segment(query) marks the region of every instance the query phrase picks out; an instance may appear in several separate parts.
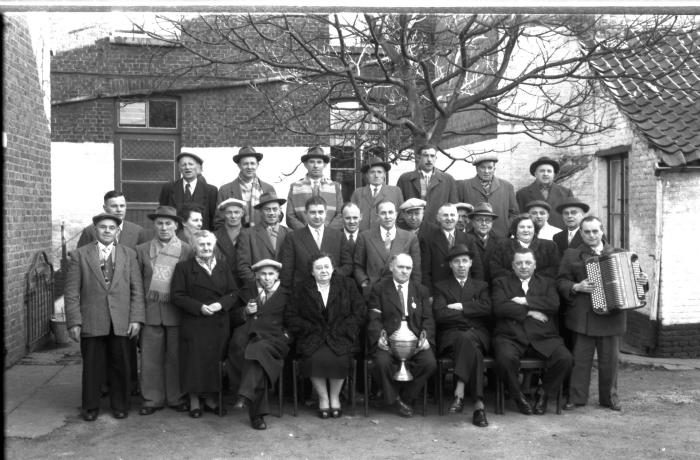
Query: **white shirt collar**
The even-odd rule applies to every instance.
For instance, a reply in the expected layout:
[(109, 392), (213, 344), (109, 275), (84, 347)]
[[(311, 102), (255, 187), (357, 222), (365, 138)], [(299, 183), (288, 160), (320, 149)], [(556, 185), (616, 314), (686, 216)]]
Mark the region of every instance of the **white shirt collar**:
[(452, 231), (443, 230), (443, 232), (448, 240), (451, 234), (454, 238), (456, 236), (456, 232), (454, 231), (457, 229), (453, 229)]
[(325, 225), (321, 225), (318, 229), (314, 228), (309, 225), (307, 225), (309, 229), (314, 237), (319, 232), (322, 239), (322, 236), (323, 238)]

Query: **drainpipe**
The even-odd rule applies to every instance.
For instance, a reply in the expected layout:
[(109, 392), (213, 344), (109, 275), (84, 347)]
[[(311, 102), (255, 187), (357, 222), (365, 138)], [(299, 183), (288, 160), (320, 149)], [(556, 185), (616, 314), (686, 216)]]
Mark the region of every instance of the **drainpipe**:
[(661, 289), (662, 252), (663, 230), (663, 212), (664, 208), (663, 179), (657, 172), (656, 191), (656, 209), (655, 236), (654, 271), (653, 283), (656, 288), (650, 303), (650, 319), (655, 321), (651, 347), (651, 355), (655, 354), (659, 347), (659, 340), (662, 318), (660, 305)]

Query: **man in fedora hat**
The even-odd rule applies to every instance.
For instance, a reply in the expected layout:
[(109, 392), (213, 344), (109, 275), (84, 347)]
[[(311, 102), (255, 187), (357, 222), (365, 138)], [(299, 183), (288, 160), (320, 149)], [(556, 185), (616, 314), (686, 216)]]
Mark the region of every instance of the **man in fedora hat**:
[(469, 384), (469, 393), (474, 401), (473, 424), (480, 427), (488, 426), (483, 399), (483, 355), (488, 351), (490, 343), (489, 325), (491, 314), (491, 302), (489, 294), (489, 287), (486, 282), (473, 279), (468, 275), (474, 255), (465, 244), (457, 244), (449, 251), (445, 258), (451, 269), (452, 276), (435, 284), (433, 309), (437, 330), (438, 356), (448, 356), (453, 359), (456, 379), (454, 400), (449, 410), (450, 413), (462, 412), (465, 384)]
[(326, 155), (320, 146), (309, 147), (306, 154), (301, 156), (301, 160), (308, 174), (303, 178), (291, 184), (287, 200), (286, 217), (287, 226), (293, 230), (304, 228), (307, 224), (307, 217), (305, 211), (305, 205), (308, 199), (315, 196), (323, 198), (326, 203), (326, 225), (335, 230), (341, 230), (343, 226), (341, 211), (343, 200), (341, 184), (324, 176), (324, 171), (330, 160), (330, 156)]
[(552, 225), (548, 222), (550, 215), (551, 207), (546, 201), (538, 200), (534, 200), (526, 204), (525, 209), (532, 219), (535, 225), (537, 232), (537, 238), (543, 240), (550, 240), (551, 242), (553, 236), (561, 231), (561, 229)]
[[(239, 167), (239, 176), (231, 182), (225, 184), (219, 189), (217, 199), (217, 205), (230, 198), (235, 198), (244, 202), (246, 207), (245, 212), (244, 224), (250, 226), (260, 225), (264, 219), (256, 206), (260, 202), (260, 198), (263, 194), (276, 193), (273, 186), (260, 180), (257, 176), (257, 170), (263, 157), (263, 153), (257, 152), (252, 146), (245, 146), (240, 148), (237, 154), (232, 157), (233, 162)], [(224, 217), (219, 211), (216, 216), (215, 225), (215, 229), (221, 228), (224, 224)]]
[(203, 209), (202, 218), (203, 222), (202, 229), (213, 230), (217, 201), (217, 188), (207, 183), (202, 173), (203, 160), (189, 149), (183, 148), (176, 157), (176, 161), (181, 177), (175, 181), (163, 185), (159, 199), (159, 205), (174, 207), (179, 213), (185, 204), (197, 204)]
[(573, 194), (571, 190), (554, 182), (556, 176), (559, 172), (560, 166), (558, 162), (552, 158), (543, 155), (530, 165), (530, 174), (535, 177), (535, 181), (529, 185), (517, 191), (516, 196), (519, 208), (523, 214), (527, 212), (526, 208), (528, 203), (538, 200), (547, 202), (550, 206), (551, 210), (549, 218), (549, 223), (555, 227), (564, 228), (564, 223), (561, 215), (556, 209), (559, 204), (565, 199), (573, 197)]
[(457, 230), (465, 233), (471, 229), (471, 223), (469, 219), (468, 214), (474, 210), (474, 206), (468, 203), (459, 202), (455, 204), (458, 212), (458, 220), (456, 226)]
[(238, 277), (245, 282), (255, 280), (255, 274), (251, 267), (261, 260), (268, 259), (279, 261), (281, 257), (281, 249), (284, 241), (290, 230), (280, 224), (281, 206), (285, 204), (287, 200), (277, 197), (274, 192), (263, 194), (260, 198), (259, 203), (255, 205), (255, 210), (261, 214), (262, 218), (261, 224), (247, 229), (243, 229), (239, 237), (237, 246), (238, 264)]
[(589, 205), (574, 197), (566, 199), (556, 207), (557, 212), (561, 214), (566, 228), (552, 237), (562, 256), (567, 248), (575, 248), (582, 244), (583, 242), (580, 232), (580, 224), (585, 215), (590, 209)]
[(490, 204), (486, 202), (476, 204), (474, 210), (468, 214), (473, 227), (467, 233), (468, 238), (473, 242), (479, 253), (484, 269), (484, 280), (490, 283), (491, 279), (490, 270), (490, 259), (502, 239), (493, 230), (493, 222), (499, 217), (494, 213)]
[(492, 231), (500, 238), (507, 238), (510, 222), (518, 213), (518, 208), (514, 188), (511, 183), (495, 176), (496, 164), (499, 158), (494, 154), (489, 153), (477, 157), (473, 162), (476, 169), (476, 176), (470, 179), (459, 181), (457, 186), (459, 201), (468, 203), (475, 206), (479, 203), (485, 202), (490, 204), (494, 213), (499, 216), (498, 221), (493, 222)]
[[(104, 212), (115, 215), (121, 219), (121, 223), (117, 230), (115, 237), (115, 243), (124, 245), (133, 249), (139, 244), (145, 242), (148, 238), (148, 232), (139, 225), (126, 220), (125, 217), (127, 210), (127, 202), (123, 193), (115, 190), (106, 192), (103, 198), (103, 206)], [(95, 228), (92, 224), (85, 227), (82, 232), (77, 243), (77, 248), (96, 241)]]
[(361, 167), (361, 171), (365, 176), (367, 185), (356, 189), (353, 193), (350, 201), (358, 205), (363, 218), (360, 222), (360, 231), (366, 230), (372, 227), (379, 225), (379, 219), (376, 213), (376, 205), (381, 202), (386, 201), (394, 202), (396, 210), (403, 202), (403, 196), (401, 191), (398, 187), (385, 184), (387, 174), (391, 167), (390, 163), (383, 161), (380, 157), (372, 156), (368, 162)]
[(123, 245), (114, 245), (114, 237), (122, 219), (111, 214), (103, 213), (93, 217), (97, 242), (78, 248), (74, 253), (69, 264), (65, 285), (65, 309), (67, 326), (71, 338), (80, 344), (83, 363), (82, 392), (82, 415), (85, 421), (93, 421), (98, 417), (101, 393), (100, 389), (106, 374), (109, 387), (110, 404), (114, 418), (123, 419), (128, 415), (130, 396), (129, 370), (130, 366), (129, 340), (136, 338), (145, 319), (143, 282), (134, 250)]
[(145, 295), (145, 322), (141, 332), (141, 368), (140, 383), (143, 402), (139, 415), (149, 415), (163, 408), (165, 404), (181, 413), (189, 409), (180, 386), (179, 361), (179, 334), (180, 316), (179, 309), (170, 302), (170, 285), (175, 266), (178, 262), (188, 259), (193, 253), (192, 247), (178, 238), (175, 233), (181, 220), (175, 208), (168, 206), (159, 206), (154, 212), (147, 216), (154, 222), (155, 236), (152, 240), (137, 246), (136, 253), (138, 264), (143, 277)]
[(454, 178), (450, 174), (442, 172), (435, 167), (437, 152), (437, 148), (433, 145), (428, 144), (420, 147), (416, 153), (418, 163), (415, 171), (407, 172), (401, 175), (398, 180), (397, 185), (401, 190), (404, 199), (419, 198), (426, 202), (424, 217), (431, 225), (436, 223), (437, 210), (445, 203), (454, 203), (459, 202)]

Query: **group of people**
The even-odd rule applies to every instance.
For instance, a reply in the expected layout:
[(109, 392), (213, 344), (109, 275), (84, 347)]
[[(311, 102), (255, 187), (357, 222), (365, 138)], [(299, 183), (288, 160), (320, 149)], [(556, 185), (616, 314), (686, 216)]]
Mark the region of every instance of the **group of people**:
[[(113, 417), (126, 418), (133, 389), (138, 389), (144, 401), (138, 413), (145, 416), (167, 407), (199, 419), (205, 410), (224, 415), (221, 399), (216, 399), (226, 379), (237, 394), (234, 410), (247, 410), (253, 429), (266, 429), (267, 390), (280, 376), (288, 354), (300, 361), (301, 376), (309, 378), (318, 398), (318, 417), (341, 418), (341, 391), (354, 357), (369, 356), (385, 403), (403, 417), (413, 416), (413, 402), (436, 368), (436, 357), (452, 357), (456, 384), (450, 413), (462, 412), (468, 394), (473, 404), (472, 423), (482, 428), (488, 425), (483, 397), (484, 355), (490, 354), (520, 413), (542, 415), (565, 380), (566, 410), (587, 404), (593, 355), (597, 351), (599, 366), (599, 404), (620, 411), (617, 393), (617, 356), (626, 314), (594, 315), (590, 295), (595, 286), (586, 278), (585, 259), (614, 251), (605, 241), (601, 219), (586, 215), (590, 206), (575, 198), (570, 190), (554, 182), (560, 164), (548, 157), (539, 158), (529, 169), (536, 181), (515, 193), (513, 185), (495, 176), (497, 157), (488, 154), (475, 159), (476, 177), (459, 181), (435, 168), (437, 148), (427, 145), (417, 151), (417, 170), (401, 175), (396, 186), (385, 184), (390, 163), (372, 156), (361, 168), (368, 184), (353, 191), (351, 201), (343, 203), (341, 185), (323, 175), (331, 158), (317, 145), (300, 158), (308, 174), (291, 185), (287, 199), (278, 198), (273, 187), (256, 177), (264, 154), (243, 146), (233, 158), (240, 176), (217, 190), (202, 177), (202, 158), (185, 149), (175, 158), (182, 177), (162, 188), (151, 231), (125, 220), (127, 198), (115, 190), (104, 195), (104, 209), (83, 232), (68, 269), (65, 291), (67, 325), (72, 339), (79, 341), (83, 358), (82, 415), (87, 422), (97, 419), (101, 394), (108, 390)], [(407, 361), (413, 380), (399, 383), (393, 377), (400, 363), (391, 351), (391, 337), (404, 323), (417, 338), (416, 353)], [(546, 368), (532, 400), (520, 391), (519, 361), (527, 356), (545, 360)]]

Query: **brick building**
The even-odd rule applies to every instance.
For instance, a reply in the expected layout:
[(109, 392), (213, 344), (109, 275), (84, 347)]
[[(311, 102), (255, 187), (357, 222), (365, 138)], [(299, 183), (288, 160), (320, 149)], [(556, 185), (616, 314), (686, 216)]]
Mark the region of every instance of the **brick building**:
[(49, 115), (46, 109), (43, 68), (46, 62), (41, 40), (37, 39), (36, 28), (32, 31), (23, 17), (18, 15), (3, 15), (3, 205), (3, 273), (4, 353), (6, 366), (11, 365), (25, 354), (28, 341), (27, 312), (25, 298), (28, 272), (36, 254), (42, 250), (51, 256), (51, 188)]

